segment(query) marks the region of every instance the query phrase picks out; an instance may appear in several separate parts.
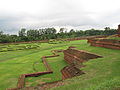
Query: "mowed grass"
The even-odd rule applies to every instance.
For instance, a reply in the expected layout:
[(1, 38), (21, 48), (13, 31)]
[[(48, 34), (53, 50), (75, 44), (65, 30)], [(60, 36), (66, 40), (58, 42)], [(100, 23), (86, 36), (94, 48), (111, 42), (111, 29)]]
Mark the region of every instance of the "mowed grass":
[(53, 71), (53, 73), (51, 74), (47, 74), (42, 76), (36, 77), (30, 77), (26, 78), (26, 86), (34, 86), (38, 84), (42, 84), (46, 82), (51, 82), (55, 81), (62, 80), (62, 76), (60, 70), (68, 64), (64, 61), (63, 56), (63, 55), (64, 54), (60, 53), (61, 57), (48, 58), (48, 60), (47, 58), (48, 63), (52, 69)]
[[(28, 73), (37, 72), (33, 70), (33, 65), (36, 61), (37, 62), (39, 63), (35, 65), (35, 67), (39, 72), (46, 71), (45, 67), (44, 66), (41, 61), (41, 57), (43, 56), (52, 55), (51, 52), (51, 50), (60, 49), (66, 49), (70, 46), (74, 46), (78, 48), (77, 49), (81, 50), (85, 50), (103, 56), (103, 58), (99, 58), (97, 59), (91, 60), (85, 63), (83, 63), (87, 66), (83, 68), (81, 68), (85, 73), (86, 74), (70, 79), (64, 81), (69, 84), (52, 89), (59, 90), (112, 90), (117, 89), (119, 90), (120, 86), (120, 50), (106, 49), (108, 48), (93, 47), (88, 44), (86, 40), (79, 40), (77, 41), (72, 41), (68, 43), (54, 44), (42, 43), (39, 49), (21, 50), (16, 51), (12, 51), (4, 52), (0, 53), (0, 90), (4, 90), (7, 88), (12, 88), (16, 87), (19, 75), (21, 74)], [(27, 78), (26, 79), (25, 85), (28, 86), (35, 86), (35, 85), (58, 80), (61, 80), (61, 75), (60, 71), (63, 67), (67, 65), (66, 61), (65, 63), (63, 56), (64, 57), (63, 53), (58, 53), (62, 56), (52, 58), (48, 58), (47, 60), (54, 72), (53, 74), (49, 74), (37, 77), (33, 77)]]
[[(68, 84), (56, 88), (52, 88), (52, 90), (120, 90), (120, 50), (116, 50), (104, 48), (98, 47), (93, 47), (88, 44), (85, 42), (84, 42), (80, 44), (82, 45), (74, 45), (78, 48), (76, 49), (84, 50), (103, 56), (103, 58), (99, 58), (91, 60), (83, 64), (87, 67), (80, 68), (85, 72), (85, 74), (77, 77), (75, 77), (71, 79), (65, 80), (65, 83), (69, 83)], [(81, 42), (83, 41), (79, 41)]]
[[(38, 72), (42, 72), (47, 70), (46, 69), (43, 64), (41, 58), (42, 56), (51, 55), (52, 55), (51, 50), (60, 49), (65, 49), (69, 46), (75, 44), (79, 44), (81, 43), (78, 41), (74, 42), (65, 43), (58, 44), (54, 44), (42, 43), (40, 44), (40, 48), (36, 49), (32, 49), (12, 51), (4, 52), (0, 52), (0, 84), (0, 90), (4, 90), (8, 88), (15, 88), (17, 85), (18, 79), (21, 74), (31, 73), (36, 72), (33, 68), (33, 64), (37, 62), (37, 63), (34, 67)], [(27, 77), (25, 85), (28, 86), (33, 86), (38, 84), (41, 82), (39, 82), (42, 77), (44, 82), (48, 81), (49, 82), (59, 80), (61, 80), (61, 75), (60, 70), (67, 64), (64, 60), (63, 58), (63, 54), (61, 53), (60, 52), (61, 56), (53, 58), (48, 59), (48, 61), (51, 67), (54, 71), (54, 74), (46, 75), (38, 77), (28, 78)], [(81, 42), (82, 43), (87, 41), (85, 41)], [(46, 79), (49, 78), (49, 80)], [(57, 77), (54, 77), (55, 76)]]

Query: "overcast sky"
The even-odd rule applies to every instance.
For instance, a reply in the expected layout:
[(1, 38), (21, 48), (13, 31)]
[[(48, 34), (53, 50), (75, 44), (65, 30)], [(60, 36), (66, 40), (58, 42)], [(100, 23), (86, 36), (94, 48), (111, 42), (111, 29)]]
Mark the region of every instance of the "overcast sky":
[(60, 27), (65, 27), (71, 29), (71, 28), (78, 29), (92, 29), (90, 28), (102, 29), (107, 26), (111, 27), (112, 28), (117, 28), (117, 26), (120, 22), (120, 0), (0, 0), (0, 30), (5, 31), (3, 32), (13, 34), (17, 33), (20, 28), (25, 28), (30, 29), (28, 28), (34, 29), (48, 27), (54, 27), (58, 29)]

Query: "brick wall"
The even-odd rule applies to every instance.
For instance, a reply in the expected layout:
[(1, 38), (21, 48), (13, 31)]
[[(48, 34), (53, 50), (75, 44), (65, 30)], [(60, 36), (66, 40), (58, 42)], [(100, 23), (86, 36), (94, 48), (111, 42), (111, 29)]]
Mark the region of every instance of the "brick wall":
[(120, 38), (120, 25), (118, 25), (118, 35)]
[(72, 47), (67, 48), (69, 49), (63, 51), (64, 53), (64, 60), (70, 65), (68, 65), (61, 70), (62, 75), (62, 79), (64, 80), (70, 78), (84, 74), (84, 72), (80, 70), (80, 68), (76, 66), (83, 63), (84, 62), (90, 60), (88, 59), (93, 59), (103, 57), (101, 56), (87, 52), (80, 50), (78, 50)]
[(62, 80), (63, 80), (77, 76), (84, 74), (84, 72), (76, 67), (75, 64), (71, 64), (71, 65), (66, 66), (61, 70), (62, 76)]
[(81, 63), (89, 60), (90, 59), (98, 58), (101, 57), (101, 56), (87, 52), (80, 50), (73, 49), (69, 48), (70, 49), (64, 50), (64, 58), (66, 62), (70, 64), (75, 62), (78, 61)]
[(120, 50), (120, 40), (116, 40), (108, 39), (99, 39), (101, 40), (97, 39), (99, 40), (95, 39), (88, 39), (88, 44), (89, 42), (91, 46), (102, 47), (107, 48), (116, 49)]

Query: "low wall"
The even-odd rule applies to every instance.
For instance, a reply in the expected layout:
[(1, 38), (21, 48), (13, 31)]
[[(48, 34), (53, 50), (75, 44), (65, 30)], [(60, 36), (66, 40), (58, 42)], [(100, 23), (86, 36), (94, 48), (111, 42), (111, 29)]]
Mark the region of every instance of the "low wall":
[(65, 61), (69, 64), (71, 64), (77, 61), (81, 63), (89, 60), (89, 59), (93, 59), (103, 57), (101, 56), (87, 52), (80, 50), (78, 50), (70, 48), (66, 50), (64, 50), (64, 57)]
[(86, 61), (90, 60), (91, 59), (99, 58), (103, 57), (101, 56), (87, 52), (80, 50), (75, 49), (75, 47), (69, 47), (68, 49), (63, 51), (64, 53), (64, 59), (69, 65), (64, 67), (61, 71), (62, 75), (62, 79), (64, 80), (70, 78), (84, 74), (84, 72), (80, 70), (80, 68), (76, 66), (81, 63), (81, 64)]
[(63, 80), (77, 76), (79, 76), (83, 74), (84, 74), (84, 72), (76, 67), (75, 64), (70, 64), (72, 65), (69, 65), (65, 67), (61, 70), (62, 76), (62, 80)]
[[(65, 66), (61, 71), (62, 75), (62, 80), (64, 80), (68, 78), (70, 78), (84, 74), (84, 72), (82, 71), (77, 67), (75, 62), (81, 63), (90, 60), (88, 59), (100, 58), (101, 56), (90, 53), (80, 50), (76, 50), (75, 47), (72, 46), (70, 47), (66, 50), (55, 50), (51, 51), (53, 55), (47, 56), (43, 56), (42, 59), (44, 66), (45, 64), (46, 70), (47, 71), (41, 72), (37, 72), (33, 73), (25, 74), (20, 75), (18, 82), (17, 88), (8, 89), (11, 90), (19, 90), (23, 88), (24, 88), (25, 80), (25, 78), (30, 77), (34, 77), (46, 74), (54, 73), (53, 72), (46, 60), (46, 58), (56, 57), (60, 55), (57, 54), (57, 52), (64, 52), (64, 57), (65, 61), (70, 65)], [(41, 87), (43, 87), (50, 84), (48, 83), (45, 84), (40, 86)], [(57, 87), (57, 83), (55, 82), (53, 82), (49, 85), (56, 84)], [(61, 82), (61, 84), (59, 81), (59, 85), (63, 85), (64, 83)], [(26, 90), (28, 90), (27, 88)]]
[(25, 80), (25, 78), (30, 77), (34, 77), (43, 75), (53, 73), (53, 71), (50, 66), (46, 60), (46, 58), (56, 57), (60, 55), (57, 54), (57, 52), (63, 52), (63, 50), (55, 50), (51, 51), (53, 55), (48, 56), (44, 56), (42, 57), (42, 61), (46, 68), (46, 71), (42, 72), (38, 72), (25, 74), (20, 75), (19, 79), (18, 80), (17, 88), (11, 88), (7, 90), (19, 90), (23, 88), (24, 88)]
[(84, 36), (72, 38), (67, 38), (68, 41), (81, 40), (94, 38), (104, 38), (109, 36), (106, 35), (98, 35), (94, 36)]
[(120, 50), (120, 40), (106, 39), (88, 39), (88, 44), (89, 42), (91, 46), (102, 47), (107, 48), (116, 49)]

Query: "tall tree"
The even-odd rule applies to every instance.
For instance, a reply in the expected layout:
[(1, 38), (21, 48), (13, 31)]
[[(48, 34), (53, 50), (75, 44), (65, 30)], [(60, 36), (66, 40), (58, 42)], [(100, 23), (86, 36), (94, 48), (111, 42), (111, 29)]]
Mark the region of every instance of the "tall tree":
[(0, 31), (0, 35), (3, 35), (3, 31)]
[(26, 35), (26, 30), (27, 29), (23, 28), (19, 31), (19, 36), (22, 37)]
[(64, 33), (65, 28), (60, 28), (59, 34), (60, 33)]

